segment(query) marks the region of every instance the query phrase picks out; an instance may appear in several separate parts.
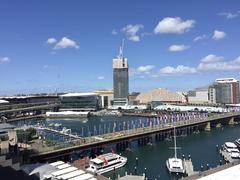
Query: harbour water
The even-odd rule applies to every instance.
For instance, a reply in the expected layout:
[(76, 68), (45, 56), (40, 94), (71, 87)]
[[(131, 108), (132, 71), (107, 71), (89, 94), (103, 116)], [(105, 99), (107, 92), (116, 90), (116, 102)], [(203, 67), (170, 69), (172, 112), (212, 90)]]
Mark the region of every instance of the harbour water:
[[(221, 146), (224, 142), (229, 141), (233, 141), (239, 137), (240, 127), (239, 125), (232, 126), (225, 126), (221, 128), (216, 128), (209, 131), (203, 131), (199, 133), (177, 138), (177, 145), (182, 148), (178, 151), (178, 156), (180, 157), (184, 154), (187, 159), (190, 153), (192, 159), (195, 171), (201, 170), (201, 165), (206, 169), (209, 163), (209, 167), (213, 167), (217, 166), (222, 159), (217, 150), (216, 145)], [(122, 175), (126, 172), (135, 174), (133, 173), (141, 174), (146, 171), (147, 178), (151, 180), (160, 179), (164, 180), (171, 179), (177, 179), (179, 178), (170, 175), (167, 171), (165, 164), (167, 158), (172, 157), (174, 154), (173, 150), (168, 148), (173, 146), (173, 141), (161, 141), (159, 142), (154, 142), (149, 145), (141, 146), (135, 145), (131, 147), (131, 150), (118, 152), (127, 157), (128, 161), (125, 167), (118, 169), (114, 172), (104, 174), (105, 176), (113, 178), (113, 176), (118, 174)], [(93, 130), (92, 134), (100, 127), (109, 127), (110, 130), (116, 125), (116, 129), (121, 127), (121, 124), (125, 123), (134, 121), (139, 122), (139, 117), (107, 117), (103, 118), (97, 117), (93, 117), (86, 121), (80, 120), (44, 120), (20, 121), (15, 123), (19, 125), (28, 124), (35, 124), (40, 123), (44, 124), (57, 123), (61, 123), (63, 127), (71, 128), (73, 133), (77, 133), (81, 135), (81, 133), (88, 134), (87, 132), (82, 131), (82, 128)], [(148, 121), (147, 120), (141, 117), (142, 121)], [(138, 162), (136, 164), (136, 158), (138, 158)], [(137, 167), (137, 170), (134, 168)]]

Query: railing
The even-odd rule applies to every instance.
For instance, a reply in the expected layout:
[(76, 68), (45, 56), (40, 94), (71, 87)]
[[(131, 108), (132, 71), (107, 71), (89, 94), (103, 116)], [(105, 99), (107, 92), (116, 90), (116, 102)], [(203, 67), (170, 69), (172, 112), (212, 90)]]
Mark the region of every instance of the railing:
[(109, 143), (115, 141), (117, 141), (123, 139), (132, 138), (149, 134), (153, 134), (162, 131), (166, 131), (171, 129), (175, 126), (176, 128), (180, 128), (185, 126), (189, 126), (198, 124), (210, 122), (214, 120), (228, 118), (234, 116), (240, 115), (240, 112), (232, 112), (228, 113), (222, 114), (217, 114), (210, 117), (203, 118), (199, 118), (188, 120), (184, 120), (172, 123), (163, 123), (158, 125), (154, 125), (145, 127), (130, 129), (111, 133), (103, 134), (104, 135), (92, 136), (83, 138), (80, 140), (75, 140), (77, 139), (67, 142), (60, 142), (60, 143), (46, 149), (44, 148), (39, 151), (39, 154), (43, 154), (47, 153), (51, 148), (50, 152), (61, 150), (59, 149), (64, 150), (74, 148), (82, 147), (97, 144)]

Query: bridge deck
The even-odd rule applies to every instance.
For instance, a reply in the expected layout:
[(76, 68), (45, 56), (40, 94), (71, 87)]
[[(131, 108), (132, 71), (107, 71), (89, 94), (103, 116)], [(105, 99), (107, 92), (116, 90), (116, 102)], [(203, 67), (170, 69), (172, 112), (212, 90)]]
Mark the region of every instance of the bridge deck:
[(61, 149), (58, 148), (60, 147), (56, 147), (52, 148), (49, 152), (49, 148), (45, 151), (38, 152), (37, 154), (33, 154), (32, 157), (40, 156), (44, 156), (50, 154), (58, 154), (62, 152), (69, 153), (75, 150), (82, 149), (99, 146), (99, 145), (108, 144), (121, 141), (130, 139), (134, 139), (152, 134), (159, 133), (163, 131), (167, 131), (172, 130), (175, 125), (176, 129), (190, 126), (202, 124), (210, 122), (227, 118), (236, 117), (240, 115), (240, 112), (233, 112), (235, 113), (230, 113), (220, 114), (210, 117), (206, 118), (190, 120), (181, 121), (177, 122), (173, 125), (174, 124), (164, 124), (156, 125), (148, 127), (139, 128), (127, 130), (96, 136), (86, 137), (84, 142), (81, 140), (76, 140), (72, 141), (72, 144), (69, 144), (65, 146), (61, 146)]

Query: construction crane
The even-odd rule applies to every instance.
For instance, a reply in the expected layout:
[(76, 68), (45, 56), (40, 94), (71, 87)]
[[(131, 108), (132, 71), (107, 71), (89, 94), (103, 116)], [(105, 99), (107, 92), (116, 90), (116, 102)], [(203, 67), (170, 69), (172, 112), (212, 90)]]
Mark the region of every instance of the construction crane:
[(119, 50), (119, 54), (118, 58), (120, 59), (124, 59), (123, 51), (124, 45), (124, 38), (122, 41), (122, 45), (121, 45)]

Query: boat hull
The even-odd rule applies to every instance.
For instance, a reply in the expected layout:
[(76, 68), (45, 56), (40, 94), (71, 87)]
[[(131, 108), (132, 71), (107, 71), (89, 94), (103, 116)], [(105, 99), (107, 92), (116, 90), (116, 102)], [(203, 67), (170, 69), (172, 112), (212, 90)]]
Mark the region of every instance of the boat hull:
[(127, 158), (122, 158), (120, 162), (114, 165), (109, 165), (109, 167), (104, 167), (98, 170), (93, 170), (89, 167), (87, 170), (92, 172), (94, 173), (101, 174), (109, 172), (115, 170), (113, 169), (117, 169), (123, 167), (127, 162)]
[(166, 162), (166, 166), (169, 172), (171, 173), (175, 173), (176, 175), (176, 173), (180, 174), (184, 174), (185, 172), (185, 170), (184, 169), (174, 168), (170, 168), (170, 166), (168, 160)]

